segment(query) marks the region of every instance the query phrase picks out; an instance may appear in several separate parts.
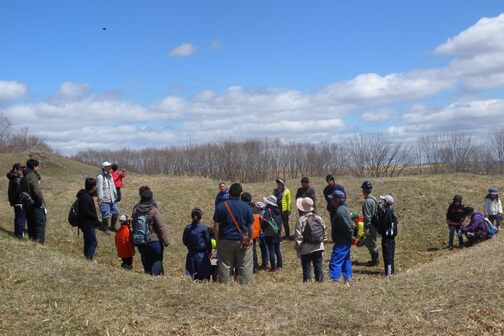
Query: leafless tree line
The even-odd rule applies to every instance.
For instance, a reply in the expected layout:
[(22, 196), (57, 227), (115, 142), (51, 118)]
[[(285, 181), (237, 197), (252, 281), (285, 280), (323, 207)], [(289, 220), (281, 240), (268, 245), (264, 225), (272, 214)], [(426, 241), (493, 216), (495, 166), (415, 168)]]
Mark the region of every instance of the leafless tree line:
[(30, 134), (28, 128), (24, 128), (16, 130), (12, 128), (12, 125), (9, 119), (2, 113), (0, 113), (0, 153), (15, 153), (25, 151), (36, 147), (36, 148), (48, 151), (52, 151), (50, 147), (45, 140), (37, 136)]
[(283, 143), (279, 140), (259, 140), (239, 141), (227, 140), (216, 143), (196, 144), (160, 149), (149, 148), (136, 150), (125, 148), (115, 151), (103, 151), (89, 150), (80, 152), (73, 157), (87, 163), (98, 165), (104, 161), (112, 161), (127, 169), (147, 174), (163, 174), (200, 176), (224, 180), (248, 182), (263, 181), (281, 176), (287, 178), (298, 178), (302, 176), (322, 176), (329, 173), (337, 175), (352, 175), (360, 177), (384, 177), (408, 174), (471, 172), (485, 174), (502, 174), (504, 170), (504, 126), (492, 132), (488, 139), (478, 139), (471, 135), (456, 133), (447, 133), (420, 137), (416, 143), (392, 142), (382, 133), (368, 133), (356, 134), (340, 144), (330, 143), (311, 144), (307, 143)]

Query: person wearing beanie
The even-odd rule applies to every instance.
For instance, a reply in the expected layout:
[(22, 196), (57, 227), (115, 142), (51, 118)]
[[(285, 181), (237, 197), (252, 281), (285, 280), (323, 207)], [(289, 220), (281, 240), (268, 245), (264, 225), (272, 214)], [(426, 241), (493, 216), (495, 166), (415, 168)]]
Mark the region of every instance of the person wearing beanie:
[(502, 204), (496, 187), (491, 187), (488, 191), (488, 193), (484, 201), (484, 215), (492, 224), (496, 226), (497, 230), (500, 230), (500, 225), (503, 218), (503, 213)]
[(138, 249), (141, 255), (141, 260), (145, 273), (155, 276), (164, 275), (163, 258), (164, 249), (170, 244), (167, 229), (156, 203), (153, 198), (153, 194), (151, 190), (148, 186), (143, 186), (139, 188), (140, 202), (135, 205), (132, 212), (133, 236), (135, 240), (136, 228), (142, 220), (147, 223), (147, 228), (149, 240), (138, 245)]
[(398, 233), (397, 226), (398, 228), (398, 220), (393, 206), (394, 200), (390, 194), (385, 196), (379, 196), (383, 203), (380, 213), (380, 224), (378, 232), (382, 237), (382, 251), (386, 276), (392, 276), (395, 272), (395, 267), (394, 263), (395, 253), (395, 238)]
[(186, 258), (186, 274), (194, 280), (207, 280), (210, 278), (209, 269), (209, 257), (212, 250), (211, 238), (207, 226), (201, 223), (201, 219), (203, 214), (202, 210), (198, 208), (194, 208), (191, 212), (192, 223), (186, 226), (184, 230), (182, 239), (185, 246), (187, 247), (188, 251)]
[(377, 266), (379, 262), (379, 255), (377, 241), (377, 228), (373, 224), (373, 220), (378, 214), (379, 208), (377, 199), (372, 195), (372, 190), (373, 188), (371, 182), (365, 180), (361, 186), (363, 195), (365, 200), (362, 209), (364, 223), (365, 235), (363, 243), (367, 248), (369, 252), (372, 260), (368, 262), (367, 266)]
[(26, 222), (26, 218), (25, 211), (22, 200), (22, 187), (23, 171), (26, 167), (26, 165), (22, 163), (16, 163), (12, 166), (12, 170), (6, 175), (9, 181), (8, 188), (8, 198), (10, 205), (14, 210), (14, 236), (20, 239), (24, 238), (24, 233)]
[(122, 259), (121, 267), (127, 270), (132, 270), (134, 251), (131, 228), (130, 229), (131, 222), (127, 215), (122, 215), (119, 220), (121, 226), (117, 231), (115, 237), (115, 243), (117, 251), (118, 257)]
[(289, 219), (291, 212), (291, 195), (290, 191), (286, 186), (286, 182), (283, 178), (279, 178), (275, 181), (278, 187), (273, 190), (273, 195), (276, 197), (277, 201), (278, 210), (280, 211), (281, 215), (282, 222), (285, 232), (284, 240), (292, 240), (290, 233)]
[(349, 213), (345, 205), (346, 201), (346, 196), (344, 192), (340, 190), (335, 190), (332, 194), (328, 196), (331, 201), (331, 205), (335, 210), (335, 212), (331, 222), (331, 230), (332, 240), (334, 244), (329, 265), (329, 281), (339, 281), (342, 275), (344, 280), (344, 281), (348, 283), (352, 281), (352, 263), (350, 257), (350, 250), (353, 239), (354, 231), (353, 224)]
[(449, 205), (446, 216), (446, 221), (448, 226), (449, 232), (448, 247), (451, 251), (453, 248), (453, 243), (455, 232), (457, 233), (459, 244), (459, 248), (463, 248), (463, 236), (461, 230), (465, 216), (465, 208), (463, 202), (463, 197), (457, 194), (453, 198), (452, 203)]
[(119, 210), (117, 202), (118, 197), (116, 188), (112, 176), (112, 164), (108, 162), (102, 162), (102, 172), (96, 177), (97, 185), (97, 199), (102, 217), (102, 223), (99, 229), (108, 234), (112, 231), (117, 231), (117, 221), (119, 214)]
[(470, 245), (483, 241), (487, 238), (487, 234), (484, 216), (481, 212), (475, 211), (473, 207), (465, 207), (465, 215), (470, 218), (470, 222), (467, 226), (463, 226), (461, 229), (462, 233), (465, 234), (468, 241)]

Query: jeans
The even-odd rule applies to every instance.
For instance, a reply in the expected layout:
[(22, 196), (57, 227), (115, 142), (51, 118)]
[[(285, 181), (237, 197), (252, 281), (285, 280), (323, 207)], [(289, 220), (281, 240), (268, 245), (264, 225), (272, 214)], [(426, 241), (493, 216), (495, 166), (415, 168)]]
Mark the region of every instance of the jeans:
[(323, 272), (322, 268), (323, 258), (323, 251), (321, 250), (312, 253), (306, 254), (301, 256), (301, 261), (303, 272), (303, 282), (308, 282), (312, 280), (311, 267), (312, 262), (313, 264), (315, 276), (315, 280), (318, 282), (323, 282)]
[(99, 208), (102, 215), (102, 219), (106, 219), (110, 218), (111, 214), (114, 216), (118, 216), (119, 214), (119, 209), (117, 203), (102, 203)]
[(155, 276), (164, 275), (163, 260), (163, 256), (164, 248), (163, 244), (159, 241), (154, 241), (138, 246), (138, 249), (141, 255), (141, 259), (145, 274), (146, 273)]
[(283, 225), (285, 232), (285, 238), (290, 238), (290, 233), (289, 220), (289, 216), (290, 216), (288, 212), (282, 212), (281, 216)]
[(92, 260), (96, 250), (97, 246), (96, 232), (95, 228), (91, 227), (86, 227), (88, 228), (82, 229), (82, 230), (84, 238), (84, 247), (83, 249), (84, 255), (88, 260)]
[(24, 209), (22, 204), (15, 204), (14, 207), (14, 233), (17, 238), (23, 238), (24, 236), (24, 232), (26, 220), (26, 217)]
[(186, 274), (190, 276), (195, 280), (200, 280), (209, 279), (210, 274), (209, 273), (209, 257), (207, 252), (203, 251), (188, 251), (186, 258)]
[(261, 262), (262, 260), (261, 266), (262, 268), (266, 268), (268, 267), (269, 255), (269, 250), (266, 244), (266, 240), (264, 235), (263, 235), (259, 237), (259, 245), (261, 252)]
[(461, 226), (459, 226), (449, 225), (449, 234), (448, 247), (451, 248), (453, 247), (453, 243), (455, 231), (457, 233), (459, 242), (459, 247), (462, 247), (463, 245), (463, 237), (461, 231)]
[(269, 251), (269, 255), (271, 268), (273, 270), (277, 268), (282, 268), (283, 266), (283, 260), (280, 245), (279, 237), (275, 236), (270, 236), (272, 237), (265, 237), (265, 241)]
[(350, 257), (350, 251), (351, 243), (337, 243), (334, 244), (329, 266), (329, 279), (332, 281), (339, 281), (342, 274), (345, 281), (352, 281), (352, 265)]
[(43, 244), (45, 243), (45, 236), (46, 216), (45, 209), (41, 207), (26, 209), (26, 216), (27, 220), (28, 230), (29, 239)]
[(385, 271), (385, 275), (389, 275), (394, 274), (395, 270), (394, 266), (395, 244), (395, 238), (391, 237), (383, 237), (382, 240), (382, 251), (384, 263)]
[(236, 268), (238, 272), (238, 281), (242, 284), (247, 284), (252, 280), (253, 274), (253, 246), (243, 247), (241, 245), (241, 241), (235, 240), (219, 240), (217, 245), (218, 265), (218, 272), (221, 283), (227, 283), (231, 281), (232, 268)]

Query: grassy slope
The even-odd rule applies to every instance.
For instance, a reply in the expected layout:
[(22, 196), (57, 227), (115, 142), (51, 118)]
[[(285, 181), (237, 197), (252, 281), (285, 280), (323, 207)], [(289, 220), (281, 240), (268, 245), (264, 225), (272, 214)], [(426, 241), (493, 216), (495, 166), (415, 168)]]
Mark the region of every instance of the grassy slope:
[[(210, 223), (213, 199), (216, 187), (215, 181), (191, 178), (130, 176), (126, 181), (125, 200), (121, 206), (129, 212), (136, 199), (136, 191), (140, 185), (151, 185), (172, 234), (173, 244), (165, 253), (166, 277), (151, 278), (141, 274), (139, 260), (135, 258), (135, 272), (123, 272), (115, 255), (112, 237), (98, 233), (99, 246), (96, 257), (97, 263), (88, 263), (81, 258), (82, 240), (66, 222), (67, 211), (84, 176), (98, 173), (94, 168), (45, 154), (43, 186), (48, 203), (49, 215), (46, 247), (15, 240), (4, 231), (11, 231), (12, 212), (5, 201), (0, 204), (0, 295), (0, 334), (139, 334), (155, 332), (198, 335), (223, 333), (248, 334), (323, 334), (453, 334), (458, 333), (495, 335), (504, 332), (502, 266), (504, 242), (502, 237), (470, 249), (450, 252), (444, 249), (446, 232), (443, 217), (450, 198), (454, 192), (463, 192), (467, 203), (479, 207), (486, 188), (492, 184), (493, 178), (467, 175), (407, 177), (373, 180), (377, 192), (390, 193), (396, 197), (400, 228), (396, 257), (399, 273), (394, 279), (388, 280), (375, 276), (382, 268), (355, 267), (355, 281), (350, 289), (331, 283), (305, 285), (301, 284), (301, 269), (290, 244), (282, 244), (285, 261), (284, 271), (276, 274), (259, 273), (249, 287), (191, 283), (183, 275), (185, 251), (180, 241), (181, 234), (191, 208), (198, 205), (205, 210), (204, 222)], [(360, 179), (341, 178), (350, 195), (350, 208), (361, 208)], [(244, 185), (257, 198), (271, 190), (271, 183)], [(368, 260), (367, 250), (353, 250), (353, 260)], [(4, 168), (14, 157), (0, 156), (0, 163)], [(314, 186), (321, 192), (322, 180), (318, 178)], [(497, 186), (504, 186), (504, 177), (496, 180)], [(2, 181), (0, 188), (6, 191), (6, 182)]]

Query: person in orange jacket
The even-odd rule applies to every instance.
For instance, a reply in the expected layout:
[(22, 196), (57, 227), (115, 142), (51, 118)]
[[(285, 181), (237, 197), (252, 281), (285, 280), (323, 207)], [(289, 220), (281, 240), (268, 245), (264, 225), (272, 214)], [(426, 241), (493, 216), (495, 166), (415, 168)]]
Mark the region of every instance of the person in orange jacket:
[(118, 255), (118, 257), (122, 258), (122, 262), (121, 267), (128, 270), (132, 269), (133, 258), (134, 254), (134, 247), (132, 239), (132, 234), (130, 229), (130, 225), (131, 221), (129, 219), (125, 214), (120, 217), (120, 222), (121, 226), (116, 233), (115, 238), (115, 243)]

